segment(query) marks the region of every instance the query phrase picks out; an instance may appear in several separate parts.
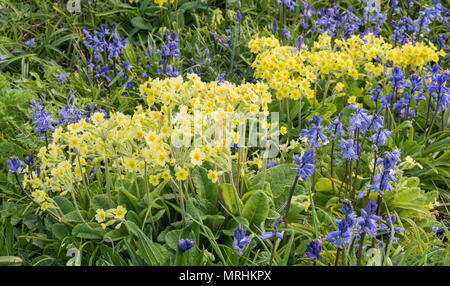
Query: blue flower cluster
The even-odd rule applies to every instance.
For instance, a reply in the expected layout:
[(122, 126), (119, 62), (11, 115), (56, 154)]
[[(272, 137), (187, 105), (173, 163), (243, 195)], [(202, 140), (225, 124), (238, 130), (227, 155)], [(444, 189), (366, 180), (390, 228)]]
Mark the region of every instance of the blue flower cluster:
[(7, 160), (7, 164), (9, 168), (9, 172), (10, 172), (17, 175), (21, 172), (22, 168), (22, 166), (24, 162), (20, 160), (16, 157), (13, 157), (9, 160)]
[(158, 54), (161, 55), (161, 59), (158, 63), (159, 67), (157, 69), (156, 74), (164, 76), (175, 77), (179, 75), (174, 65), (170, 65), (170, 59), (174, 58), (177, 59), (180, 57), (180, 53), (178, 45), (179, 41), (177, 33), (173, 32), (171, 34), (169, 30), (166, 30), (164, 35), (165, 39), (165, 44), (160, 47), (157, 51)]
[(279, 4), (285, 5), (288, 9), (292, 11), (294, 10), (296, 5), (297, 5), (295, 1), (293, 0), (277, 0), (275, 1)]
[(249, 237), (247, 235), (246, 237), (246, 232), (240, 224), (235, 230), (234, 233), (234, 241), (232, 246), (234, 247), (239, 257), (242, 256), (243, 252), (243, 250), (241, 247), (246, 245), (250, 243), (251, 241)]
[[(383, 159), (378, 160), (377, 165), (383, 164), (383, 169), (381, 173), (377, 174), (374, 178), (373, 184), (369, 184), (367, 188), (368, 192), (373, 191), (381, 195), (386, 191), (392, 191), (392, 185), (389, 183), (396, 183), (396, 178), (391, 174), (395, 169), (395, 164), (400, 161), (400, 157), (401, 153), (397, 149), (392, 152), (385, 152)], [(359, 199), (365, 196), (365, 192), (361, 191), (357, 198)]]
[(276, 237), (282, 240), (283, 238), (282, 234), (279, 232), (278, 231), (278, 230), (282, 223), (283, 222), (282, 217), (278, 217), (280, 218), (277, 218), (274, 224), (274, 231), (272, 232), (265, 232), (259, 237), (263, 240), (266, 240), (272, 238), (272, 237)]
[(196, 245), (195, 241), (188, 239), (182, 239), (178, 241), (180, 242), (179, 243), (180, 249), (184, 252), (190, 249)]
[(313, 260), (317, 260), (319, 257), (322, 250), (322, 245), (319, 239), (314, 239), (308, 244), (307, 245), (307, 250), (306, 254), (308, 257), (309, 258)]
[(298, 177), (302, 178), (306, 183), (307, 178), (313, 174), (315, 168), (314, 161), (314, 149), (311, 148), (305, 152), (301, 159), (300, 158), (296, 153), (293, 157), (293, 159), (297, 166), (297, 177)]
[(342, 208), (342, 212), (345, 217), (340, 220), (336, 220), (335, 224), (337, 225), (338, 230), (328, 233), (325, 240), (331, 243), (336, 247), (342, 249), (344, 244), (347, 248), (351, 242), (353, 231), (354, 226), (355, 228), (356, 219), (356, 215), (353, 208), (352, 204), (349, 200), (345, 200)]
[[(316, 148), (320, 146), (322, 144), (324, 144), (328, 142), (327, 138), (324, 134), (323, 132), (324, 132), (325, 127), (324, 127), (320, 125), (321, 119), (318, 115), (314, 115), (312, 121), (312, 122), (314, 126), (309, 129), (302, 129), (300, 133), (300, 137), (304, 137), (308, 139), (309, 144), (312, 148)], [(309, 121), (308, 123), (308, 128), (311, 123)]]
[(341, 11), (334, 2), (332, 7), (326, 8), (322, 8), (316, 13), (319, 17), (314, 24), (315, 25), (314, 29), (318, 29), (319, 33), (321, 34), (325, 32), (329, 35), (334, 37), (338, 34), (339, 37), (349, 37), (355, 34), (359, 29), (361, 22), (359, 18), (352, 12), (352, 8), (350, 6), (346, 11)]

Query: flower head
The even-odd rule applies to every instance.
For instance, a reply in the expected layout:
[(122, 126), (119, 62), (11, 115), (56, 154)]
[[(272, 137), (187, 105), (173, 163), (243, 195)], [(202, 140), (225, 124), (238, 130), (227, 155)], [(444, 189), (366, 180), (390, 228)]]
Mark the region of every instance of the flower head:
[(302, 158), (300, 159), (298, 155), (296, 153), (293, 157), (293, 159), (297, 165), (297, 176), (301, 177), (306, 183), (307, 178), (313, 174), (315, 166), (313, 163), (314, 163), (314, 149), (309, 149), (309, 150), (305, 152)]
[(345, 140), (346, 139), (341, 138), (339, 142), (339, 143), (338, 147), (342, 149), (343, 153), (343, 154), (342, 158), (345, 160), (357, 160), (358, 158), (358, 146), (354, 143), (353, 139), (349, 139)]
[(25, 41), (25, 45), (29, 48), (33, 47), (35, 44), (36, 43), (34, 38), (31, 39), (26, 42)]
[(367, 205), (366, 209), (361, 208), (361, 212), (362, 216), (358, 217), (357, 220), (357, 226), (360, 233), (366, 233), (367, 235), (371, 237), (375, 237), (377, 233), (378, 229), (378, 222), (382, 219), (381, 217), (374, 214), (373, 214), (377, 209), (377, 205), (375, 201), (369, 201), (368, 205)]
[(308, 244), (307, 245), (307, 250), (306, 254), (310, 259), (314, 260), (318, 259), (320, 254), (322, 250), (322, 245), (319, 239), (314, 239)]
[(314, 115), (312, 121), (315, 126), (311, 127), (311, 129), (302, 129), (299, 137), (303, 137), (307, 138), (309, 143), (311, 147), (315, 148), (320, 146), (320, 143), (324, 144), (327, 143), (327, 138), (324, 134), (323, 132), (325, 128), (322, 126), (320, 126), (321, 119), (318, 115)]
[(282, 217), (278, 217), (280, 218), (277, 218), (274, 224), (274, 231), (272, 232), (265, 232), (259, 237), (263, 240), (266, 240), (275, 236), (281, 240), (283, 239), (282, 233), (278, 232), (278, 228), (281, 226), (282, 222)]
[(246, 232), (240, 224), (235, 230), (234, 233), (234, 239), (233, 246), (235, 249), (239, 257), (242, 256), (243, 252), (241, 247), (250, 243), (250, 241), (251, 241), (249, 237), (245, 235), (247, 233)]
[(184, 252), (190, 249), (196, 245), (195, 241), (188, 239), (183, 239), (179, 240), (179, 245), (182, 251), (183, 252)]
[(7, 164), (9, 168), (9, 172), (16, 174), (18, 174), (20, 173), (22, 169), (21, 166), (23, 165), (23, 161), (19, 160), (17, 157), (13, 157), (9, 160), (7, 160)]

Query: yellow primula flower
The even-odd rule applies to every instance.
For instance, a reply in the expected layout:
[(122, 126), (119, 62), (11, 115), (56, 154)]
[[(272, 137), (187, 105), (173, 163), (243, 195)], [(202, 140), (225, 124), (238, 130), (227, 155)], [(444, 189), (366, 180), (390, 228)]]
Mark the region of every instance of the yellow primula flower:
[(120, 205), (114, 210), (114, 218), (121, 219), (123, 219), (125, 215), (127, 212), (127, 210), (123, 207)]

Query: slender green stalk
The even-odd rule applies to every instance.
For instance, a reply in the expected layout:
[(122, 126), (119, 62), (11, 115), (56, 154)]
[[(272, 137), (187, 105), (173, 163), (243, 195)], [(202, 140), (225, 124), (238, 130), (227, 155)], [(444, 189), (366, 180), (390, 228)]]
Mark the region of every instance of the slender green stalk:
[(298, 174), (295, 178), (294, 182), (291, 188), (291, 189), (287, 203), (286, 209), (286, 213), (284, 219), (286, 221), (284, 221), (286, 228), (288, 225), (288, 220), (291, 203), (291, 202), (295, 188), (297, 185), (299, 177), (299, 175)]

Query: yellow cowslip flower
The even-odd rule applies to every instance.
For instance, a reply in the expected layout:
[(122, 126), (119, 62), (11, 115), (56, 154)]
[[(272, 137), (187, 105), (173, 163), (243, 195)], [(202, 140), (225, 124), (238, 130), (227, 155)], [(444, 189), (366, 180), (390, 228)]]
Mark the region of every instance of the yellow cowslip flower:
[(190, 155), (191, 159), (191, 163), (194, 165), (200, 166), (202, 164), (205, 157), (204, 153), (200, 151), (201, 150), (197, 148), (192, 151), (191, 151)]
[(105, 221), (106, 217), (107, 217), (107, 213), (102, 209), (97, 209), (96, 212), (95, 219), (96, 219), (98, 223), (100, 223), (104, 221)]
[(127, 212), (127, 210), (123, 207), (120, 205), (114, 210), (114, 218), (121, 219), (123, 219), (125, 215)]
[(132, 172), (137, 170), (137, 166), (138, 166), (137, 162), (135, 158), (125, 158), (124, 161), (125, 161), (124, 163), (125, 167), (127, 170), (132, 171)]
[(161, 178), (166, 181), (169, 181), (171, 177), (169, 173), (165, 171), (161, 173)]
[(176, 178), (178, 181), (182, 181), (186, 180), (189, 174), (189, 169), (185, 167), (183, 168), (182, 168), (178, 171), (175, 173)]
[(280, 134), (285, 135), (287, 132), (287, 130), (285, 126), (282, 126), (280, 129)]
[(48, 209), (48, 207), (49, 207), (47, 202), (43, 202), (45, 203), (42, 203), (41, 208), (42, 211), (44, 211)]
[(157, 186), (159, 183), (159, 179), (157, 175), (151, 175), (149, 178), (149, 182), (150, 182), (152, 186)]
[(344, 86), (345, 85), (341, 82), (339, 82), (337, 83), (335, 88), (337, 92), (341, 92), (343, 90)]
[(214, 183), (216, 183), (218, 180), (218, 176), (217, 172), (213, 170), (209, 170), (208, 174), (208, 178)]
[(355, 96), (350, 96), (348, 99), (348, 103), (351, 104), (356, 105), (357, 103), (357, 97)]

